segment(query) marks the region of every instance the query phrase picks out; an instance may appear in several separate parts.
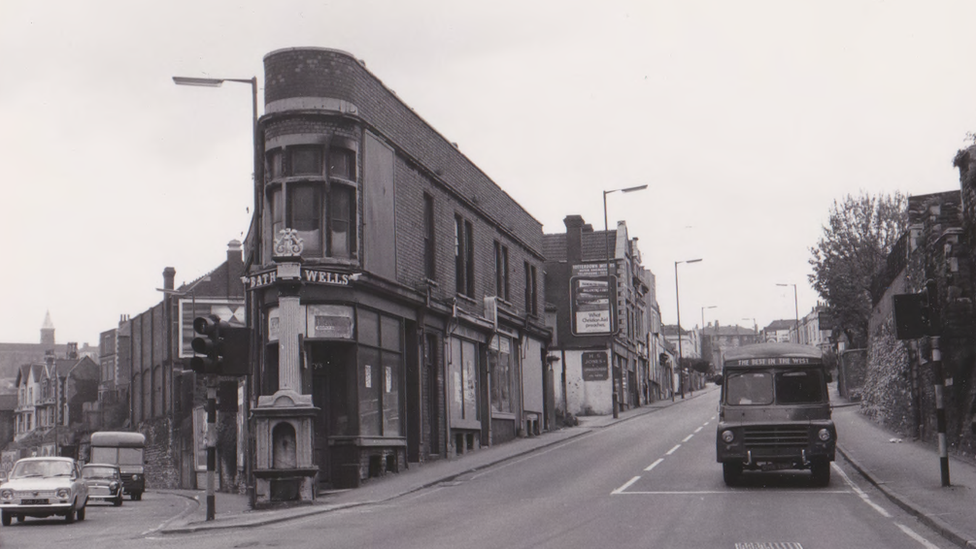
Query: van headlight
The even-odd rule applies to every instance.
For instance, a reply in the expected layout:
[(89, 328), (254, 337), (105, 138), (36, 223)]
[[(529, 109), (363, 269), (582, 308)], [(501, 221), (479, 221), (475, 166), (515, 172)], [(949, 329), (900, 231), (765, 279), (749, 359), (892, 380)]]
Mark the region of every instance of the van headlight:
[(721, 433), (721, 437), (722, 439), (725, 443), (732, 443), (735, 438), (733, 431), (729, 430), (725, 430)]
[(831, 434), (829, 430), (825, 428), (821, 428), (818, 432), (818, 437), (821, 441), (825, 442), (831, 439)]
[(61, 499), (67, 499), (70, 495), (70, 489), (66, 488), (59, 488), (56, 493), (57, 497)]
[(0, 499), (7, 500), (9, 500), (13, 498), (13, 490), (9, 489), (5, 489), (1, 491), (0, 492)]

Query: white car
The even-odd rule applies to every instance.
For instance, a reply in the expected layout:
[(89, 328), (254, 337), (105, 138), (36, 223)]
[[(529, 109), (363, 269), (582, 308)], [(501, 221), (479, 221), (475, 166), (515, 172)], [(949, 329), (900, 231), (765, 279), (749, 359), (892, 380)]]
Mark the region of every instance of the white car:
[(13, 518), (22, 521), (27, 517), (43, 518), (57, 515), (62, 516), (70, 523), (79, 520), (84, 520), (86, 504), (88, 499), (88, 490), (81, 473), (80, 465), (73, 458), (57, 457), (36, 457), (19, 459), (11, 470), (6, 482), (0, 484), (0, 522), (4, 526), (9, 526)]

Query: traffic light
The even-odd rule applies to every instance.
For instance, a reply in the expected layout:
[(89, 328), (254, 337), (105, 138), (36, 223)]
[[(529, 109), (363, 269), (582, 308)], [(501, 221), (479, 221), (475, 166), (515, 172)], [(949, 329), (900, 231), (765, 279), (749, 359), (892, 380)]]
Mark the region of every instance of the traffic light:
[(194, 331), (201, 335), (192, 340), (191, 346), (195, 353), (206, 356), (194, 356), (190, 361), (191, 369), (196, 373), (235, 376), (249, 375), (249, 363), (248, 359), (250, 335), (249, 329), (242, 326), (233, 326), (216, 315), (211, 315), (194, 318)]
[(221, 328), (229, 327), (229, 324), (223, 321), (216, 315), (196, 317), (193, 322), (194, 331), (200, 335), (192, 340), (191, 347), (195, 353), (203, 356), (194, 356), (190, 361), (191, 369), (198, 374), (220, 374), (220, 364), (223, 352), (223, 341), (221, 337)]

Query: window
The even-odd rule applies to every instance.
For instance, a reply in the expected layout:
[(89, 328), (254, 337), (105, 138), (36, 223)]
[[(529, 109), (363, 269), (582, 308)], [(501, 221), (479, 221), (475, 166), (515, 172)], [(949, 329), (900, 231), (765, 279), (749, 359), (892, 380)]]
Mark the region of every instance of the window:
[(323, 175), (322, 152), (322, 148), (318, 146), (300, 146), (292, 148), (290, 152), (291, 168), (291, 175)]
[(537, 274), (536, 267), (528, 262), (524, 262), (525, 276), (525, 306), (526, 314), (538, 315), (537, 282)]
[(349, 258), (356, 256), (356, 226), (357, 212), (356, 187), (348, 182), (355, 179), (355, 151), (343, 148), (330, 148), (329, 173), (344, 180), (333, 182), (325, 178), (323, 147), (316, 145), (303, 145), (273, 150), (268, 153), (269, 190), (267, 200), (267, 215), (272, 239), (278, 238), (282, 229), (289, 228), (296, 230), (303, 241), (304, 248), (302, 255), (309, 258), (326, 257)]
[(455, 252), (456, 274), (456, 293), (470, 297), (474, 297), (474, 261), (473, 238), (473, 228), (471, 223), (456, 214), (455, 219)]
[(495, 284), (496, 295), (506, 300), (510, 300), (510, 291), (508, 261), (508, 248), (496, 240), (494, 244), (495, 260)]
[(330, 233), (329, 248), (329, 256), (347, 258), (352, 257), (352, 251), (355, 247), (355, 230), (352, 223), (355, 216), (355, 209), (354, 189), (343, 185), (331, 185), (331, 204), (329, 224)]
[(773, 391), (772, 376), (767, 372), (748, 372), (728, 375), (726, 391), (726, 403), (733, 405), (767, 405), (773, 403)]
[(823, 392), (824, 383), (821, 372), (816, 370), (795, 370), (775, 372), (775, 383), (776, 403), (781, 404), (806, 404), (823, 402), (825, 398)]
[(494, 411), (504, 413), (514, 413), (514, 373), (513, 358), (516, 354), (512, 352), (513, 346), (512, 341), (509, 337), (496, 336), (490, 346), (488, 356), (491, 385), (491, 406)]
[(401, 374), (403, 367), (402, 340), (402, 322), (398, 319), (361, 309), (357, 312), (359, 331), (359, 414), (360, 434), (366, 436), (401, 436), (403, 431), (400, 396)]
[(346, 148), (332, 147), (329, 152), (329, 176), (341, 178), (352, 181), (355, 180), (355, 152)]
[(424, 265), (426, 278), (432, 280), (436, 280), (435, 228), (434, 198), (431, 195), (424, 193)]

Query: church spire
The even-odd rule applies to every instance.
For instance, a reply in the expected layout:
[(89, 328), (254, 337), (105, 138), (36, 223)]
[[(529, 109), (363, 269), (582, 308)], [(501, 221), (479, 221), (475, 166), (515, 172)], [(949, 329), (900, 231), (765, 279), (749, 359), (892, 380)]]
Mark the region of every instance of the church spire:
[(55, 329), (49, 312), (47, 310), (43, 324), (40, 331), (41, 340), (40, 342), (45, 352), (49, 350), (53, 351), (55, 348)]

